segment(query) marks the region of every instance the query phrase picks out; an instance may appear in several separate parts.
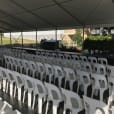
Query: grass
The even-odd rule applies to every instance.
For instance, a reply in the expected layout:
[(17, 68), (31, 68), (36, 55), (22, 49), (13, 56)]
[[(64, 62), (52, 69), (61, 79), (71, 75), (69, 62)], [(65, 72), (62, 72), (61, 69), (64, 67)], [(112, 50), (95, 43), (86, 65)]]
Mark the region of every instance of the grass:
[[(11, 42), (13, 43), (11, 44), (22, 44), (22, 39), (18, 39), (12, 38)], [(10, 44), (10, 38), (8, 38), (4, 37), (3, 39), (2, 37), (2, 43), (3, 45)], [(23, 39), (23, 43), (26, 44), (34, 44), (37, 43), (33, 40)]]

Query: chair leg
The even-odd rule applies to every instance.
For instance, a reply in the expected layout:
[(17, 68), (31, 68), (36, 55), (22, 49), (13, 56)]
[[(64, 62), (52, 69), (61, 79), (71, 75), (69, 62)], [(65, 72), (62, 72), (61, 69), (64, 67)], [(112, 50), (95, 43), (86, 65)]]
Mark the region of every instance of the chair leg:
[(38, 101), (38, 114), (42, 114), (42, 109), (43, 103), (42, 98), (39, 98)]
[(32, 94), (30, 93), (28, 93), (28, 107), (31, 108), (32, 106), (31, 107), (32, 99)]
[(53, 114), (57, 114), (57, 106), (55, 105), (53, 105)]
[(35, 95), (33, 98), (33, 101), (32, 110), (34, 110), (36, 97)]
[(48, 114), (48, 110), (49, 104), (48, 101), (46, 105), (46, 110), (45, 114)]
[(18, 101), (21, 101), (21, 97), (22, 93), (21, 88), (18, 88)]
[(10, 96), (13, 96), (13, 83), (10, 83)]

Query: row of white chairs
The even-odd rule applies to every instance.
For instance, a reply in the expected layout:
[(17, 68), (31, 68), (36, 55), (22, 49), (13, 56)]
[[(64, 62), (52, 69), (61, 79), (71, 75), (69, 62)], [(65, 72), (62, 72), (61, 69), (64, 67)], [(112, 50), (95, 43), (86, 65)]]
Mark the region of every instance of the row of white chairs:
[[(47, 58), (46, 59), (48, 60), (44, 61), (43, 60), (45, 59), (41, 58), (39, 61), (39, 59), (34, 57), (34, 59), (27, 59), (27, 61), (25, 57), (24, 59), (15, 58), (11, 56), (4, 56), (5, 62), (5, 67), (7, 68), (11, 67), (12, 71), (13, 70), (13, 66), (15, 66), (17, 72), (17, 68), (20, 67), (24, 67), (27, 71), (31, 69), (31, 71), (35, 71), (37, 68), (35, 67), (39, 65), (35, 64), (37, 63), (50, 64), (51, 66), (55, 65), (63, 67), (68, 67), (74, 70), (74, 71), (79, 70), (80, 70), (92, 73), (100, 74), (104, 74), (106, 77), (108, 74), (108, 78), (111, 74), (112, 77), (114, 74), (114, 67), (110, 65), (105, 66), (105, 65), (97, 63), (92, 64), (88, 62), (72, 61), (68, 60), (70, 61), (65, 61), (61, 60), (59, 61), (52, 59), (54, 60), (51, 59), (51, 60)], [(53, 62), (51, 61), (55, 61)], [(62, 65), (63, 64), (65, 65)]]
[[(43, 82), (39, 80), (37, 80), (26, 75), (20, 74), (16, 72), (7, 69), (1, 68), (0, 69), (0, 74), (1, 81), (0, 86), (1, 84), (1, 90), (2, 90), (7, 93), (9, 92), (12, 97), (16, 98), (16, 93), (18, 97), (18, 101), (23, 103), (27, 102), (29, 109), (34, 110), (36, 105), (36, 101), (38, 103), (37, 107), (38, 111), (38, 114), (42, 114), (44, 110), (44, 105), (45, 107), (45, 114), (48, 114), (51, 109), (53, 114), (66, 114), (69, 110), (71, 114), (109, 114), (110, 114), (111, 108), (111, 104), (110, 104), (112, 100), (107, 104), (99, 100), (97, 100), (90, 98), (86, 96), (83, 96), (83, 99), (76, 93), (73, 92), (62, 88), (58, 88), (58, 87), (52, 84), (46, 83), (48, 82)], [(59, 112), (60, 110), (58, 109), (62, 108), (62, 112), (60, 113)], [(50, 104), (52, 101), (52, 105), (50, 108)], [(22, 89), (24, 86), (24, 91), (22, 91)], [(7, 89), (10, 88), (9, 90)], [(38, 95), (38, 99), (37, 97)], [(85, 113), (84, 112), (85, 109)], [(61, 105), (62, 104), (64, 105)]]
[[(93, 98), (95, 98), (95, 96), (99, 96), (97, 99), (104, 101), (108, 96), (108, 91), (111, 95), (112, 89), (114, 87), (114, 83), (110, 80), (111, 78), (112, 77), (107, 78), (105, 75), (105, 72), (103, 73), (98, 70), (96, 71), (98, 72), (87, 72), (87, 70), (81, 69), (82, 70), (78, 69), (77, 68), (76, 73), (73, 69), (66, 67), (62, 67), (55, 65), (45, 64), (37, 62), (36, 63), (32, 61), (23, 60), (21, 59), (14, 58), (10, 60), (9, 60), (10, 62), (11, 60), (10, 65), (6, 62), (6, 68), (8, 68), (12, 70), (14, 70), (23, 74), (29, 75), (30, 76), (34, 78), (40, 79), (41, 81), (45, 81), (51, 83), (52, 83), (60, 87), (66, 88), (73, 91), (76, 91), (80, 96), (85, 95), (89, 96)], [(7, 57), (10, 58), (10, 56), (5, 56), (7, 59)], [(97, 66), (94, 68), (98, 68), (98, 66)], [(105, 94), (107, 91), (107, 96)], [(15, 61), (16, 59), (16, 63)], [(104, 97), (105, 95), (106, 97)], [(112, 78), (113, 80), (113, 77)]]

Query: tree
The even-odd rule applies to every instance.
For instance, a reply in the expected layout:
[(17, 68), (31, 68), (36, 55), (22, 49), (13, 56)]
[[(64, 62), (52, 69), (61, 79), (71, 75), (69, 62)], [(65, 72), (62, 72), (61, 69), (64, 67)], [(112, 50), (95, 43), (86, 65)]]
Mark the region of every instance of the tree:
[(76, 29), (76, 32), (72, 38), (72, 40), (76, 43), (77, 43), (78, 48), (79, 47), (82, 47), (82, 35), (81, 37), (82, 33), (82, 29)]

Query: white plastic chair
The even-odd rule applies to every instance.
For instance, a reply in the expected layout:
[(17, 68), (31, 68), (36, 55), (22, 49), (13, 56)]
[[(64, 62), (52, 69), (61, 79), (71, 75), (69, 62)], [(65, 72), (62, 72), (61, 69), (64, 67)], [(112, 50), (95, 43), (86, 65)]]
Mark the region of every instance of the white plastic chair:
[(29, 61), (29, 70), (31, 72), (27, 74), (29, 74), (33, 77), (35, 77), (36, 73), (38, 69), (37, 68), (37, 64), (36, 66), (35, 62), (31, 61)]
[[(107, 81), (105, 76), (100, 74), (93, 74), (92, 72), (91, 76), (92, 82), (92, 99), (94, 95), (94, 92), (97, 90), (101, 91), (100, 92), (100, 100), (103, 101), (103, 97), (104, 91), (108, 89), (108, 86)], [(108, 93), (107, 92), (107, 94), (108, 94)]]
[(24, 77), (20, 74), (16, 72), (12, 72), (14, 73), (14, 77), (16, 82), (16, 85), (14, 90), (15, 92), (14, 93), (14, 97), (16, 97), (16, 91), (17, 89), (18, 101), (21, 102), (22, 102), (22, 88), (24, 87), (25, 83)]
[(32, 109), (34, 109), (36, 100), (37, 100), (36, 97), (37, 94), (38, 96), (38, 114), (42, 114), (42, 108), (44, 103), (45, 103), (47, 96), (47, 92), (46, 88), (42, 82), (42, 81), (34, 79), (32, 81), (34, 84), (34, 88), (33, 92), (34, 96), (33, 94), (34, 98), (33, 96), (33, 102)]
[(84, 71), (91, 73), (92, 72), (92, 68), (90, 63), (88, 62), (81, 62), (81, 70)]
[(44, 64), (46, 71), (46, 81), (50, 83), (54, 82), (54, 70), (52, 66), (53, 65), (48, 64)]
[(44, 63), (38, 62), (36, 62), (37, 68), (38, 69), (38, 73), (36, 74), (37, 76), (35, 77), (43, 81), (44, 79), (45, 81), (45, 68), (43, 64)]
[(25, 102), (25, 98), (26, 96), (25, 95), (27, 91), (28, 95), (27, 93), (28, 96), (28, 106), (31, 110), (32, 106), (32, 93), (34, 90), (34, 83), (32, 83), (32, 78), (25, 75), (22, 75), (25, 81), (24, 88), (23, 102), (24, 103)]
[(54, 65), (53, 66), (55, 75), (54, 76), (55, 80), (55, 84), (60, 87), (62, 86), (62, 83), (65, 83), (63, 81), (65, 77), (64, 74), (63, 70), (60, 66)]
[(24, 60), (22, 60), (23, 64), (24, 70), (23, 74), (29, 75), (30, 68), (29, 61), (27, 60), (22, 59)]
[[(80, 77), (79, 76), (80, 80), (79, 81), (80, 85), (82, 85), (83, 86), (84, 94), (85, 95), (87, 96), (88, 90), (88, 88), (91, 84), (90, 74), (89, 73), (84, 71), (81, 71), (78, 73)], [(79, 90), (78, 89), (78, 91), (79, 91)]]
[(108, 60), (105, 58), (98, 58), (98, 63), (105, 65), (108, 65)]
[(10, 64), (10, 60), (9, 56), (4, 55), (6, 56), (4, 56), (5, 62), (5, 67), (9, 69), (10, 69), (11, 65), (10, 67), (11, 62)]
[(84, 105), (86, 113), (87, 114), (110, 114), (108, 111), (108, 106), (104, 103), (101, 101), (96, 100), (85, 96), (83, 96), (84, 101)]
[(15, 83), (16, 81), (14, 77), (15, 77), (14, 73), (15, 74), (13, 71), (9, 70), (5, 71), (7, 72), (8, 80), (10, 90), (9, 90), (10, 92), (10, 96), (13, 97), (14, 97), (14, 93)]
[(81, 54), (80, 58), (81, 62), (88, 62), (88, 60), (86, 56), (82, 56)]
[(108, 65), (107, 68), (107, 76), (110, 77), (114, 77), (114, 66)]
[(83, 109), (83, 104), (81, 103), (83, 103), (81, 98), (80, 98), (78, 94), (74, 93), (74, 92), (63, 89), (62, 88), (62, 92), (64, 101), (64, 112), (62, 113), (66, 114), (66, 110), (69, 109), (70, 109), (71, 114), (77, 114), (83, 110), (84, 108)]
[(59, 88), (58, 88), (54, 85), (47, 83), (45, 83), (46, 89), (47, 87), (48, 94), (47, 101), (46, 110), (46, 114), (47, 114), (49, 106), (49, 101), (52, 101), (53, 103), (53, 108), (52, 106), (53, 114), (57, 114), (57, 109), (60, 103), (63, 102), (62, 94)]
[(79, 61), (79, 56), (74, 54), (72, 54), (72, 59), (76, 61)]
[(109, 95), (111, 95), (114, 90), (114, 77), (109, 77), (108, 83), (109, 91)]
[(95, 57), (90, 57), (89, 55), (88, 59), (88, 63), (89, 61), (92, 66), (94, 64), (97, 63), (97, 58)]
[(8, 81), (7, 70), (1, 67), (0, 68), (0, 72), (2, 80), (2, 88), (3, 92), (7, 92), (8, 83), (6, 82)]
[(100, 74), (102, 74), (106, 76), (107, 74), (106, 70), (106, 66), (105, 66), (101, 64), (94, 64), (93, 69), (93, 73)]
[[(71, 90), (73, 90), (73, 85), (76, 80), (76, 76), (74, 70), (70, 68), (63, 67), (64, 72), (65, 74), (64, 73), (65, 77), (65, 89), (67, 85), (69, 83), (70, 89)], [(67, 82), (68, 82), (68, 83), (67, 83)]]

